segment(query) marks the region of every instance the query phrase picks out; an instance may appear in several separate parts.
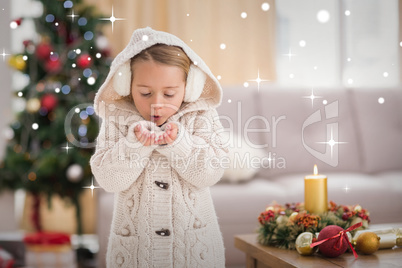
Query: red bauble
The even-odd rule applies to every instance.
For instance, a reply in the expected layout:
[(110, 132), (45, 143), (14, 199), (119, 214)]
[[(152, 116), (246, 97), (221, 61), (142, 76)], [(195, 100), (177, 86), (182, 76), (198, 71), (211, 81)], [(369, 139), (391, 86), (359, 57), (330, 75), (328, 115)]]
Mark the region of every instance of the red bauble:
[(48, 111), (52, 111), (56, 106), (58, 102), (58, 99), (52, 94), (45, 94), (41, 99), (41, 107), (48, 109), (46, 110)]
[[(322, 244), (318, 245), (320, 253), (327, 257), (335, 257), (339, 256), (344, 253), (345, 253), (348, 247), (348, 242), (344, 240), (347, 238), (343, 237), (344, 236), (339, 236), (334, 238), (322, 243)], [(329, 225), (321, 230), (318, 237), (317, 242), (334, 236), (338, 234), (342, 231), (344, 231), (344, 229), (338, 226), (334, 225)], [(339, 239), (343, 239), (340, 242)]]
[(51, 45), (47, 43), (41, 43), (37, 45), (36, 52), (37, 57), (42, 60), (46, 60), (50, 57), (50, 53), (51, 53), (53, 49)]
[(90, 67), (91, 63), (91, 58), (89, 54), (83, 54), (79, 56), (77, 60), (77, 66), (80, 68), (84, 69)]
[(72, 44), (73, 43), (79, 38), (77, 33), (73, 32), (71, 32), (67, 35), (66, 39), (66, 43), (68, 44)]
[(58, 59), (54, 60), (48, 60), (45, 64), (45, 70), (50, 73), (56, 73), (62, 70), (62, 66), (60, 60)]
[(66, 26), (64, 22), (59, 22), (58, 20), (57, 24), (58, 22), (57, 31), (58, 35), (63, 38), (66, 38), (67, 36), (68, 35)]

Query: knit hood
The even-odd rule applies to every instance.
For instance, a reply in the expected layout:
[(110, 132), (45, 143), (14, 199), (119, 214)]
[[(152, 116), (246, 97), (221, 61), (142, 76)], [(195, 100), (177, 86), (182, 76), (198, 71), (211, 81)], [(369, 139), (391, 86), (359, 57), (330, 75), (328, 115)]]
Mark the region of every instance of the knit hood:
[(199, 103), (198, 109), (202, 106), (214, 108), (220, 105), (222, 98), (222, 89), (219, 83), (203, 60), (186, 44), (174, 35), (165, 32), (157, 31), (148, 27), (146, 28), (138, 29), (134, 31), (128, 45), (116, 56), (111, 65), (109, 73), (105, 81), (99, 89), (95, 97), (94, 105), (95, 111), (98, 115), (102, 117), (99, 106), (102, 101), (107, 105), (114, 104), (116, 108), (129, 111), (136, 112), (134, 102), (123, 97), (131, 94), (131, 81), (130, 64), (131, 58), (138, 54), (142, 51), (156, 44), (163, 44), (180, 47), (185, 52), (192, 62), (186, 83), (184, 102), (189, 104), (194, 103)]

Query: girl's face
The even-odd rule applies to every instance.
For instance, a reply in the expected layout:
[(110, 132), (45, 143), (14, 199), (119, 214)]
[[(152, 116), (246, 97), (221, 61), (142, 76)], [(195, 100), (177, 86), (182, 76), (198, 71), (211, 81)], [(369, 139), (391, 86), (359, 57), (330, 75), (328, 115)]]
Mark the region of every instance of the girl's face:
[(149, 61), (142, 61), (134, 63), (132, 67), (133, 76), (131, 88), (131, 92), (135, 105), (142, 117), (147, 120), (155, 122), (156, 125), (160, 126), (165, 123), (167, 119), (178, 111), (184, 99), (185, 87), (184, 71), (178, 67), (174, 66), (157, 63), (151, 60)]

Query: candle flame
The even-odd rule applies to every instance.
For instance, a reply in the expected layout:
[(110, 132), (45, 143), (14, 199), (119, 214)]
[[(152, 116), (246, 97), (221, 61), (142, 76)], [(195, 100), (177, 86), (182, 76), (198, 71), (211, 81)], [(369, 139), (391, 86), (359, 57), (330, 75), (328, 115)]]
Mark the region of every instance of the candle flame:
[(318, 170), (317, 165), (314, 165), (314, 175), (317, 175), (318, 174)]

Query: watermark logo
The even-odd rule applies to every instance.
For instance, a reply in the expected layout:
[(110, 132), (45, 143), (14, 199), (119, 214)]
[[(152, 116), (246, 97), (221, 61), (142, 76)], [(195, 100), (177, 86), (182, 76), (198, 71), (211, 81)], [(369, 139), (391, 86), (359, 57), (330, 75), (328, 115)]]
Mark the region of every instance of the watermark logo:
[[(339, 123), (335, 122), (326, 124), (326, 141), (316, 142), (319, 143), (326, 144), (326, 148), (324, 154), (308, 146), (305, 140), (305, 129), (310, 126), (323, 120), (321, 113), (321, 110), (317, 110), (307, 118), (304, 122), (302, 126), (302, 143), (304, 148), (312, 155), (316, 158), (333, 167), (338, 166), (339, 162), (339, 148), (338, 144), (346, 143), (344, 142), (339, 142)], [(338, 118), (339, 114), (339, 104), (337, 100), (325, 106), (325, 121), (333, 118)]]
[[(241, 102), (238, 102), (236, 109), (231, 115), (216, 115), (212, 118), (199, 113), (185, 122), (186, 130), (190, 135), (177, 135), (177, 142), (184, 142), (189, 146), (195, 149), (218, 150), (228, 147), (234, 154), (230, 160), (236, 164), (240, 169), (249, 166), (253, 168), (257, 166), (269, 168), (286, 168), (286, 156), (288, 148), (282, 149), (277, 139), (283, 124), (287, 119), (286, 115), (275, 116), (253, 115), (248, 118), (244, 118)], [(83, 143), (77, 135), (77, 120), (81, 113), (86, 113), (91, 104), (83, 104), (73, 107), (67, 115), (65, 122), (65, 133), (71, 145), (81, 148), (109, 148), (113, 147), (120, 157), (124, 155), (127, 147), (134, 149), (144, 146), (139, 142), (127, 139), (119, 130), (120, 126), (129, 126), (142, 119), (137, 115), (124, 116), (114, 112), (117, 107), (113, 104), (99, 103), (99, 115), (103, 119), (99, 129), (99, 136), (108, 138), (94, 140)], [(301, 145), (310, 154), (317, 159), (333, 167), (339, 166), (339, 144), (347, 142), (339, 142), (339, 124), (336, 120), (339, 116), (339, 102), (335, 101), (324, 106), (324, 110), (317, 110), (304, 120), (301, 130)], [(325, 141), (315, 141), (325, 145), (325, 152), (316, 150), (308, 141), (308, 126), (318, 126), (319, 121), (324, 123), (328, 121), (324, 129), (326, 137)], [(165, 104), (151, 107), (151, 115), (156, 119), (163, 114), (159, 109), (172, 112), (172, 117), (181, 118), (179, 107)], [(149, 131), (162, 131), (154, 124), (154, 128)], [(141, 161), (135, 157), (132, 157), (132, 161)], [(273, 148), (276, 153), (268, 151)], [(93, 116), (97, 121), (99, 117)], [(265, 153), (256, 157), (261, 152)]]

